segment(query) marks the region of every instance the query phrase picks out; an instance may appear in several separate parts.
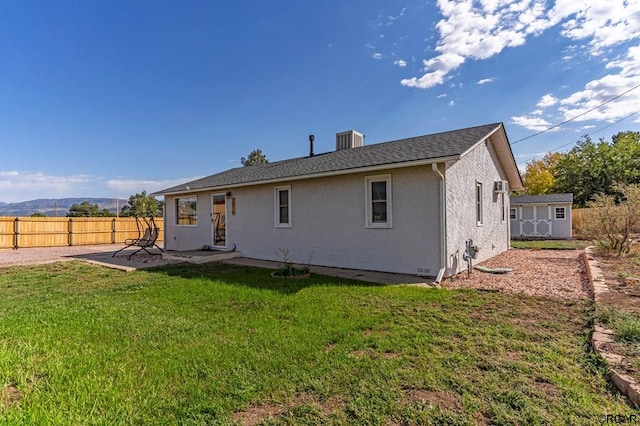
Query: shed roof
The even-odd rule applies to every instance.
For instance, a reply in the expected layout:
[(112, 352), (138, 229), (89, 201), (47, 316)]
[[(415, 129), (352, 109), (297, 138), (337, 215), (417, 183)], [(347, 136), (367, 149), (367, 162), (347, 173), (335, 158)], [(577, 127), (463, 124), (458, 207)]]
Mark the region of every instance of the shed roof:
[(552, 194), (532, 195), (514, 196), (510, 197), (510, 201), (511, 205), (530, 204), (542, 204), (565, 203), (573, 203), (573, 193), (561, 193), (559, 194)]
[[(238, 167), (156, 192), (153, 195), (185, 193), (215, 188), (220, 188), (311, 177), (334, 173), (355, 173), (362, 169), (379, 166), (388, 166), (411, 165), (411, 163), (420, 161), (458, 158), (475, 145), (503, 127), (501, 123), (494, 123), (485, 125), (398, 140), (320, 154), (310, 157), (304, 157), (247, 167)], [(510, 161), (515, 168), (515, 162), (508, 146), (505, 135), (504, 142), (510, 155)], [(510, 182), (512, 187), (521, 186), (520, 176), (516, 173), (518, 182)]]

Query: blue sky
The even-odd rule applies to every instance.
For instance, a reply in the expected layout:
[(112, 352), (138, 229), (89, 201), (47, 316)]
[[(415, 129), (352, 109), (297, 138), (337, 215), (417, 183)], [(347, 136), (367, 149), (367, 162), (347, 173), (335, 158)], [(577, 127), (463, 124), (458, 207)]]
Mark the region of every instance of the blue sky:
[(564, 0), (551, 1), (457, 0), (388, 2), (383, 0), (235, 1), (59, 1), (4, 2), (0, 37), (0, 201), (13, 202), (39, 198), (82, 197), (126, 197), (143, 190), (150, 192), (240, 165), (240, 158), (259, 147), (271, 161), (308, 155), (308, 134), (316, 134), (315, 152), (333, 151), (335, 133), (353, 128), (365, 134), (367, 144), (494, 122), (504, 122), (511, 143), (581, 114), (622, 93), (629, 93), (556, 129), (513, 145), (514, 154), (520, 163), (551, 150), (567, 150), (586, 132), (596, 140), (624, 130), (640, 131), (640, 79), (640, 1)]

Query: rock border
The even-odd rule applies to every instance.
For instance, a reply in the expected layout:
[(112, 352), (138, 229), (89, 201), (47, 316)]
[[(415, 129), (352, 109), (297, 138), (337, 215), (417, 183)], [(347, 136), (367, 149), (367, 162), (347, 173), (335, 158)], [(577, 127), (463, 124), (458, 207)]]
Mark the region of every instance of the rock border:
[[(593, 350), (601, 356), (606, 361), (610, 368), (612, 381), (622, 394), (626, 395), (636, 406), (640, 406), (640, 385), (636, 382), (634, 378), (616, 371), (616, 366), (620, 365), (624, 358), (620, 355), (612, 353), (606, 352), (605, 348), (614, 341), (614, 337), (615, 333), (596, 321), (591, 339), (591, 343)], [(595, 247), (591, 246), (584, 249), (583, 255), (594, 300), (597, 305), (601, 299), (603, 294), (609, 292), (609, 290), (600, 267), (594, 256)]]

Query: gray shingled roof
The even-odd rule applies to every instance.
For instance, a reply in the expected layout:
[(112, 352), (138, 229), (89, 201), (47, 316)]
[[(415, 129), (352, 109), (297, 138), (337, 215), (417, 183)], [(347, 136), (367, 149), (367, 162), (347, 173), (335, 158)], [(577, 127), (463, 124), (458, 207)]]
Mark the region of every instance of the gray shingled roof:
[(534, 195), (514, 196), (510, 197), (510, 201), (511, 205), (518, 204), (540, 204), (563, 203), (573, 203), (573, 193), (562, 193), (560, 194), (552, 194)]
[(159, 195), (179, 192), (192, 191), (265, 181), (277, 179), (298, 178), (307, 175), (352, 170), (356, 172), (360, 168), (442, 158), (460, 155), (494, 131), (502, 123), (495, 123), (481, 126), (381, 143), (355, 148), (281, 161), (248, 167), (239, 167), (153, 193)]

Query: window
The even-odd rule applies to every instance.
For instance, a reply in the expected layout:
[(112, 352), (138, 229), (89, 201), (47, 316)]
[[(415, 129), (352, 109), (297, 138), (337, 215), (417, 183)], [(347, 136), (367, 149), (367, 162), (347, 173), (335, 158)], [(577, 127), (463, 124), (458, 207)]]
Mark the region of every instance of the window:
[(476, 182), (476, 221), (478, 226), (481, 226), (483, 223), (483, 193), (482, 186), (483, 186), (481, 182)]
[(564, 207), (555, 207), (554, 211), (555, 213), (555, 219), (559, 220), (563, 220), (566, 219), (566, 208)]
[(517, 219), (517, 212), (516, 208), (510, 208), (509, 211), (510, 211), (509, 216), (510, 214), (510, 219), (513, 220)]
[(275, 227), (291, 227), (291, 185), (286, 186), (275, 187)]
[(176, 198), (176, 225), (197, 225), (197, 196), (190, 196), (184, 197)]
[(392, 228), (391, 207), (391, 175), (382, 175), (380, 176), (365, 177), (366, 193), (366, 218), (365, 223), (368, 228)]

